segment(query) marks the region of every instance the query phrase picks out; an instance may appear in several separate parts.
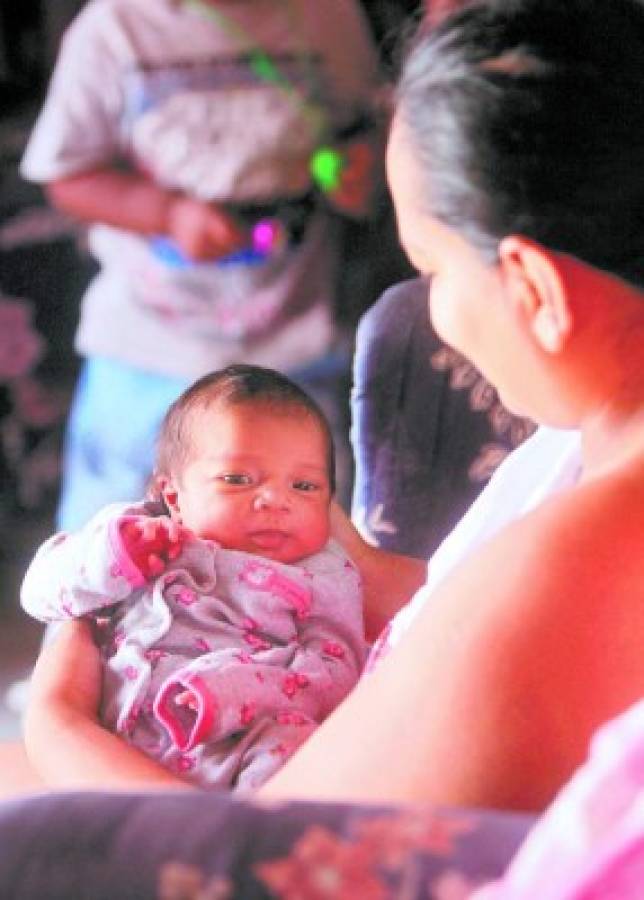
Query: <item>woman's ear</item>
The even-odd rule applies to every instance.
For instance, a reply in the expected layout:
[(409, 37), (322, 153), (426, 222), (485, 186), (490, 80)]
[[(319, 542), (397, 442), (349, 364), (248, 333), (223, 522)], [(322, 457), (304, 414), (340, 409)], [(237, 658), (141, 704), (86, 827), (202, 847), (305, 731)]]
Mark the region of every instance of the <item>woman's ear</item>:
[(568, 293), (555, 254), (530, 239), (519, 236), (510, 236), (501, 240), (498, 251), (500, 268), (506, 289), (511, 300), (522, 315), (538, 345), (547, 353), (558, 353), (564, 348), (572, 331), (573, 319)]

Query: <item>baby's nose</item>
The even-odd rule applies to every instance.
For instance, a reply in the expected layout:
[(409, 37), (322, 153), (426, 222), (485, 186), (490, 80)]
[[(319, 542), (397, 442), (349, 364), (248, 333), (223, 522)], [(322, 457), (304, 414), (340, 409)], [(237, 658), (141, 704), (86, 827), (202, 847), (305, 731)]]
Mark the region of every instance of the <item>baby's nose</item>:
[(287, 489), (274, 484), (267, 484), (259, 487), (254, 499), (255, 508), (260, 509), (272, 508), (273, 509), (287, 509), (289, 506), (289, 498)]

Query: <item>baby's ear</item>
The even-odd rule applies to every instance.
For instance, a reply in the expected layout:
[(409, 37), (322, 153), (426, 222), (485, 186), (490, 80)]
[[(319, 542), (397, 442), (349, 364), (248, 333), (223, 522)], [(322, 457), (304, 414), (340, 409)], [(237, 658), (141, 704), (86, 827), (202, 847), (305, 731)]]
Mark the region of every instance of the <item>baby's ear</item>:
[(149, 498), (161, 503), (165, 508), (166, 513), (177, 522), (181, 521), (179, 506), (179, 496), (173, 479), (166, 475), (155, 472), (151, 480), (148, 492)]

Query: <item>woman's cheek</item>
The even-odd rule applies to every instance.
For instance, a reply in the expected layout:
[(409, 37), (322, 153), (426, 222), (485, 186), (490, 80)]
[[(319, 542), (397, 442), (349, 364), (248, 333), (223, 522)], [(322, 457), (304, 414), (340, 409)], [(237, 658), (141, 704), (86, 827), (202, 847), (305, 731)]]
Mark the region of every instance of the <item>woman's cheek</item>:
[(457, 322), (449, 295), (440, 284), (439, 279), (434, 280), (429, 300), (429, 316), (431, 324), (438, 335), (444, 342), (456, 348), (458, 336), (457, 329)]

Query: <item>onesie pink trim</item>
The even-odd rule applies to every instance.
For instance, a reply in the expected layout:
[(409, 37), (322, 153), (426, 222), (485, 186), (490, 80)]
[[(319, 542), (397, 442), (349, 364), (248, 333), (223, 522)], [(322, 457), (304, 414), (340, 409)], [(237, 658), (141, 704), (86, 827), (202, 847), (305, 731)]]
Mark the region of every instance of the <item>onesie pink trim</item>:
[(239, 580), (259, 590), (271, 592), (282, 600), (295, 611), (296, 617), (301, 619), (305, 618), (310, 614), (311, 604), (311, 591), (269, 566), (264, 564), (253, 561), (248, 563), (239, 575)]
[[(181, 751), (188, 751), (204, 741), (211, 733), (214, 725), (217, 709), (217, 705), (205, 682), (196, 674), (183, 679), (170, 678), (161, 688), (154, 703), (153, 712), (169, 734), (175, 747)], [(176, 695), (186, 690), (191, 691), (197, 703), (197, 711), (190, 710), (186, 707), (176, 707)], [(192, 725), (186, 730), (184, 721), (187, 716), (192, 716)]]
[(115, 558), (117, 571), (112, 574), (122, 575), (133, 587), (138, 588), (146, 585), (146, 579), (140, 569), (135, 565), (126, 548), (122, 537), (121, 530), (122, 526), (127, 522), (137, 520), (136, 516), (125, 516), (112, 521), (108, 524), (108, 538), (110, 546)]

